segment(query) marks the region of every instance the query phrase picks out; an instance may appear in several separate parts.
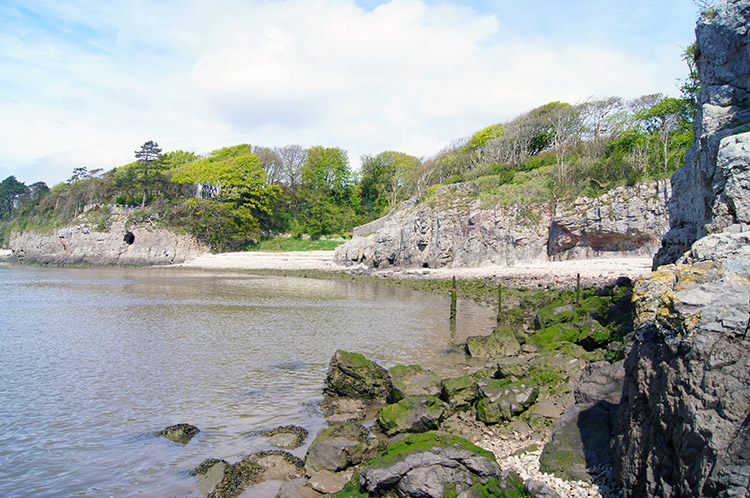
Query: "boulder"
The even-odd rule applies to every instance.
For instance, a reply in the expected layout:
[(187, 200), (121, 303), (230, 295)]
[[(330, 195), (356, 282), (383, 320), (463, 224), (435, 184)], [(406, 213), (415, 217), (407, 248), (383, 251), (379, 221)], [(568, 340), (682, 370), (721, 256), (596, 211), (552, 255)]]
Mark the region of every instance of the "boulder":
[(294, 481), (287, 481), (282, 484), (275, 498), (321, 498), (323, 495), (306, 485), (306, 483), (301, 481), (296, 480)]
[(308, 431), (304, 428), (292, 425), (287, 425), (268, 430), (264, 430), (258, 431), (258, 435), (268, 438), (268, 443), (279, 448), (288, 449), (292, 449), (300, 447), (304, 442), (308, 435)]
[(476, 405), (478, 419), (487, 424), (494, 424), (508, 420), (522, 413), (527, 409), (537, 400), (539, 393), (539, 387), (535, 384), (524, 382), (509, 382), (505, 380), (495, 380), (479, 387), (480, 398)]
[(190, 424), (184, 423), (169, 426), (162, 430), (157, 432), (156, 435), (163, 437), (175, 442), (186, 444), (196, 435), (200, 432), (200, 429)]
[(207, 459), (189, 474), (199, 477), (199, 489), (210, 498), (232, 498), (237, 496), (250, 486), (266, 480), (283, 480), (299, 478), (303, 476), (304, 462), (295, 456), (283, 451), (266, 451), (252, 454), (236, 463), (230, 465), (225, 460)]
[(331, 397), (337, 397), (361, 399), (373, 403), (385, 403), (392, 397), (393, 387), (389, 374), (383, 367), (359, 354), (337, 350), (330, 362), (324, 387), (324, 393)]
[(397, 365), (388, 370), (392, 381), (394, 390), (392, 395), (396, 401), (408, 396), (439, 396), (441, 389), (441, 378), (434, 373), (428, 370), (424, 370), (418, 365), (408, 365), (410, 366)]
[(603, 361), (586, 365), (583, 371), (579, 382), (574, 391), (576, 404), (570, 407), (555, 423), (550, 442), (545, 447), (540, 458), (540, 470), (570, 480), (592, 481), (588, 469), (612, 465), (612, 454), (610, 449), (614, 419), (622, 391), (624, 375), (624, 361), (612, 364)]
[(325, 494), (335, 493), (343, 489), (352, 477), (352, 472), (347, 472), (337, 473), (325, 470), (323, 470), (310, 476), (307, 485), (314, 490), (320, 493)]
[(384, 432), (389, 436), (407, 432), (424, 432), (438, 429), (448, 407), (444, 402), (433, 396), (414, 396), (405, 398), (394, 404), (389, 405), (383, 408), (378, 412), (377, 419), (378, 423)]
[(510, 327), (501, 326), (497, 328), (488, 336), (472, 336), (467, 338), (467, 351), (472, 357), (487, 358), (493, 358), (518, 355), (521, 351), (521, 346)]
[(361, 491), (378, 496), (391, 493), (404, 497), (442, 498), (449, 490), (454, 496), (464, 492), (473, 486), (487, 484), (495, 478), (507, 489), (517, 490), (520, 481), (521, 493), (523, 492), (523, 484), (518, 477), (510, 473), (503, 473), (490, 452), (481, 449), (462, 438), (430, 432), (409, 435), (401, 441), (389, 445), (385, 453), (365, 466), (361, 471), (359, 483)]
[(473, 376), (468, 375), (460, 377), (444, 379), (441, 384), (441, 399), (446, 402), (453, 411), (464, 410), (470, 410), (478, 397), (477, 379)]
[(376, 457), (378, 446), (378, 442), (363, 425), (354, 423), (339, 425), (321, 429), (307, 451), (305, 462), (305, 470), (309, 476), (324, 470), (338, 472)]

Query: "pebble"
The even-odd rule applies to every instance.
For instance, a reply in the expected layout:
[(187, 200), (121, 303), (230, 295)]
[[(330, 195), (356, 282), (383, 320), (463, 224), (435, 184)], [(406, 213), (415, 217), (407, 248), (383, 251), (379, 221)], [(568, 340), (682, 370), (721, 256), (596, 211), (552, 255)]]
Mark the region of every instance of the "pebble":
[(543, 444), (547, 442), (547, 436), (540, 441), (532, 436), (523, 437), (517, 433), (510, 435), (501, 434), (488, 436), (475, 442), (479, 447), (492, 452), (495, 456), (501, 468), (506, 469), (512, 469), (521, 476), (524, 480), (533, 479), (544, 484), (554, 490), (563, 498), (620, 498), (624, 495), (613, 480), (611, 467), (593, 468), (588, 470), (592, 476), (593, 484), (581, 481), (567, 481), (540, 471), (540, 460)]

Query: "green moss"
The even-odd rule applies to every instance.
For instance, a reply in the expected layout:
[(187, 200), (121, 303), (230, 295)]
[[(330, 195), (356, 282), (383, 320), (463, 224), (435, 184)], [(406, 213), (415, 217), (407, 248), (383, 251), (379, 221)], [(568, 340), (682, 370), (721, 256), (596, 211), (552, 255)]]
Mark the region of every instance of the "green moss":
[(389, 435), (393, 435), (405, 432), (422, 432), (438, 429), (447, 406), (435, 396), (420, 396), (418, 397), (408, 397), (398, 402), (382, 408), (377, 415), (378, 422), (382, 429)]
[(359, 483), (360, 479), (360, 474), (356, 473), (349, 481), (343, 489), (335, 493), (329, 494), (326, 496), (333, 498), (368, 498), (369, 495), (366, 490), (362, 490)]
[(451, 447), (470, 451), (495, 461), (494, 454), (475, 445), (461, 437), (433, 432), (414, 434), (410, 434), (400, 441), (388, 445), (385, 454), (371, 461), (367, 466), (380, 467), (384, 467), (390, 465), (395, 461), (403, 458), (408, 455), (429, 450), (436, 447)]
[(502, 482), (496, 479), (492, 479), (485, 484), (476, 485), (471, 487), (469, 495), (479, 498), (521, 498), (531, 496), (526, 493), (523, 480), (516, 474), (512, 473)]

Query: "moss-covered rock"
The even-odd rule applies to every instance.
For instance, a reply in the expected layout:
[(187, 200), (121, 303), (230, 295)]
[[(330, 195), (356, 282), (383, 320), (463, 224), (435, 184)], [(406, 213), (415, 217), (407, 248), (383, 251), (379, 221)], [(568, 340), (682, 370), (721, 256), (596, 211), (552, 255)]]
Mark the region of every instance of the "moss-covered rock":
[(470, 410), (473, 406), (474, 402), (478, 399), (478, 383), (491, 378), (491, 374), (485, 370), (481, 370), (473, 374), (455, 378), (450, 378), (444, 379), (441, 383), (441, 391), (440, 398), (447, 403), (451, 410), (456, 411), (461, 411)]
[(512, 471), (505, 471), (502, 479), (493, 479), (484, 484), (478, 484), (473, 486), (464, 492), (461, 496), (463, 498), (521, 498), (530, 496), (526, 491), (523, 479), (519, 475)]
[(324, 393), (329, 396), (361, 399), (376, 403), (385, 403), (392, 397), (393, 387), (389, 374), (383, 367), (359, 354), (338, 350), (331, 360), (324, 386)]
[(344, 424), (321, 429), (307, 451), (305, 462), (305, 469), (308, 475), (325, 470), (337, 472), (371, 459), (376, 456), (378, 447), (378, 440), (373, 438), (365, 427), (357, 423)]
[(297, 448), (303, 444), (308, 435), (308, 431), (304, 428), (292, 425), (287, 425), (268, 430), (262, 430), (257, 432), (258, 435), (269, 438), (269, 444), (281, 448), (287, 448), (292, 449)]
[(441, 389), (441, 378), (431, 371), (422, 369), (419, 365), (397, 365), (388, 370), (391, 377), (393, 386), (393, 399), (397, 401), (409, 396), (439, 396)]
[[(361, 471), (360, 489), (372, 496), (380, 496), (392, 493), (407, 497), (443, 498), (448, 490), (457, 495), (475, 485), (488, 483), (493, 479), (502, 479), (502, 473), (492, 453), (477, 447), (463, 438), (432, 432), (420, 434), (410, 434), (400, 441), (389, 445), (384, 454), (367, 464)], [(353, 493), (347, 496), (361, 496)]]
[(515, 336), (511, 327), (502, 326), (497, 328), (488, 336), (472, 336), (467, 338), (466, 347), (468, 352), (472, 357), (485, 358), (492, 358), (518, 355), (521, 351), (521, 346)]
[(392, 436), (400, 433), (411, 432), (417, 433), (438, 429), (448, 407), (444, 402), (433, 396), (419, 396), (417, 397), (408, 397), (394, 404), (388, 405), (379, 411), (377, 417), (378, 424), (387, 435)]
[(539, 387), (535, 384), (524, 382), (510, 382), (506, 380), (497, 380), (479, 387), (480, 398), (476, 406), (478, 419), (486, 424), (494, 424), (509, 420), (513, 417), (522, 413), (536, 401), (539, 395)]
[(162, 430), (157, 432), (156, 435), (160, 436), (175, 442), (186, 444), (196, 435), (200, 432), (200, 429), (190, 424), (185, 423), (175, 424), (176, 425), (169, 426)]

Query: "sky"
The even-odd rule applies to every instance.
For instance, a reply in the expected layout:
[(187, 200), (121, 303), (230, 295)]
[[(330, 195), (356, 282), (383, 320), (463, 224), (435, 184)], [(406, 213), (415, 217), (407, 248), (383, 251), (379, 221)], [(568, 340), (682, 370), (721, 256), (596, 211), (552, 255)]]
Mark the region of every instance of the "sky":
[(613, 95), (629, 99), (653, 92), (679, 96), (679, 79), (688, 76), (681, 54), (693, 40), (697, 8), (692, 0), (476, 0), (357, 0), (128, 0), (1, 0), (0, 13), (0, 180), (12, 175), (27, 184), (42, 180), (51, 186), (70, 177), (75, 166), (106, 170), (134, 161), (134, 153), (145, 141), (155, 140), (164, 151), (183, 150), (204, 154), (222, 147), (245, 143), (269, 147), (289, 145), (341, 147), (356, 170), (362, 155), (394, 150), (424, 158), (488, 125), (505, 121), (550, 101), (579, 102)]

